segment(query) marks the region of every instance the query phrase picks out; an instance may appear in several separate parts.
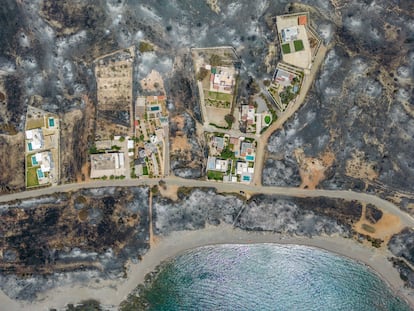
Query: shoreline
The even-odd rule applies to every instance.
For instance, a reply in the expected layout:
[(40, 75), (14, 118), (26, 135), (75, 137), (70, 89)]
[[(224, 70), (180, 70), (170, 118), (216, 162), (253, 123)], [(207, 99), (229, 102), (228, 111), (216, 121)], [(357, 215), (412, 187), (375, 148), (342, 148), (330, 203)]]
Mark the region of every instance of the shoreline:
[(61, 308), (70, 303), (77, 303), (83, 300), (90, 299), (98, 300), (104, 306), (110, 306), (117, 307), (139, 284), (143, 284), (147, 274), (152, 272), (162, 263), (188, 250), (203, 246), (222, 244), (247, 244), (266, 243), (300, 245), (318, 248), (353, 260), (370, 268), (390, 289), (394, 294), (407, 302), (410, 307), (414, 309), (414, 291), (404, 287), (404, 283), (401, 279), (398, 272), (387, 258), (392, 254), (387, 251), (369, 248), (353, 240), (336, 236), (316, 236), (311, 238), (307, 237), (291, 236), (270, 232), (246, 231), (234, 228), (230, 225), (224, 224), (217, 226), (209, 226), (204, 229), (189, 231), (175, 231), (165, 237), (161, 237), (151, 250), (147, 252), (138, 264), (127, 263), (127, 278), (115, 280), (102, 280), (98, 283), (94, 280), (90, 280), (88, 284), (76, 284), (61, 286), (39, 294), (37, 300), (30, 302), (20, 302), (11, 299), (0, 291), (0, 300), (3, 306), (9, 310), (21, 310), (29, 308), (33, 310), (47, 310), (51, 308)]

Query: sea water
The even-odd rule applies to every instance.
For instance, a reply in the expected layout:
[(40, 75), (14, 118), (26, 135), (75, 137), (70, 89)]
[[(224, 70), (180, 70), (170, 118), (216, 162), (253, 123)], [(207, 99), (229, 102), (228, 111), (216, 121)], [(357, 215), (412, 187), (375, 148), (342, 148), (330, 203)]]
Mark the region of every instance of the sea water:
[(265, 244), (250, 244), (248, 245), (221, 245), (201, 247), (187, 252), (166, 263), (142, 297), (150, 303), (150, 310), (275, 310), (404, 310), (410, 309), (406, 303), (394, 295), (384, 282), (368, 267), (351, 260), (326, 251), (305, 246)]

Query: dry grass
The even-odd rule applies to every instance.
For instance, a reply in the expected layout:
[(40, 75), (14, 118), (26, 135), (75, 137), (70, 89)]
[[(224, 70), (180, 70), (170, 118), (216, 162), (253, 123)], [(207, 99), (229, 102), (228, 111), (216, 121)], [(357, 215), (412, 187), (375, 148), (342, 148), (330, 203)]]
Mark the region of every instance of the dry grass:
[(366, 206), (364, 203), (361, 217), (359, 221), (353, 227), (355, 231), (361, 234), (368, 235), (375, 239), (380, 239), (384, 241), (382, 244), (385, 248), (387, 244), (392, 236), (402, 230), (404, 226), (403, 226), (399, 217), (388, 213), (384, 213), (382, 217), (375, 224), (371, 224), (366, 218)]
[(353, 154), (353, 159), (347, 161), (346, 166), (346, 175), (356, 178), (361, 179), (375, 180), (378, 176), (378, 172), (374, 168), (375, 162), (368, 162), (364, 160), (365, 155), (362, 151), (358, 151)]
[(177, 191), (178, 193), (179, 186), (173, 185), (168, 185), (164, 188), (165, 187), (159, 187), (160, 193), (162, 196), (170, 199), (174, 201), (176, 201), (178, 200), (178, 196)]
[(302, 149), (295, 150), (295, 155), (299, 165), (300, 174), (302, 182), (300, 188), (315, 189), (319, 184), (319, 183), (325, 179), (325, 173), (326, 169), (330, 167), (333, 163), (335, 159), (335, 155), (331, 152), (326, 152), (320, 156), (322, 158), (315, 158), (305, 157), (304, 152)]
[(163, 79), (161, 75), (158, 71), (152, 70), (145, 78), (140, 81), (140, 84), (143, 90), (152, 91), (157, 91), (161, 93), (165, 94), (164, 83)]

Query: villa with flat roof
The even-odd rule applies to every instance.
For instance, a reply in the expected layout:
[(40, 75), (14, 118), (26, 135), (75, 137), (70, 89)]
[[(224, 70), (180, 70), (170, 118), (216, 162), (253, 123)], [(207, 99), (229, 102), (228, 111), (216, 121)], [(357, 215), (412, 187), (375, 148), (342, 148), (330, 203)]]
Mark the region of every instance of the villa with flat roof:
[(305, 13), (292, 14), (277, 16), (276, 21), (279, 39), (281, 46), (283, 62), (304, 69), (310, 69), (312, 64), (312, 55), (308, 33), (309, 33), (308, 16), (308, 12), (303, 12)]
[(210, 89), (212, 91), (217, 91), (225, 93), (232, 93), (233, 91), (233, 87), (235, 83), (235, 70), (232, 68), (218, 66), (220, 67), (215, 67), (211, 68)]
[(111, 153), (95, 154), (91, 154), (90, 158), (91, 160), (91, 171), (90, 178), (100, 178), (104, 176), (121, 176), (126, 174), (125, 165), (125, 159), (123, 151), (118, 153)]
[(59, 181), (59, 168), (60, 156), (59, 151), (60, 147), (59, 130), (59, 119), (57, 115), (50, 113), (29, 105), (26, 113), (25, 132), (25, 183), (27, 188), (49, 185), (56, 185)]
[(25, 133), (26, 136), (27, 148), (28, 151), (41, 150), (44, 146), (44, 139), (43, 132), (41, 128), (37, 128), (35, 129), (27, 130)]
[(292, 83), (293, 79), (295, 76), (295, 75), (291, 73), (279, 68), (280, 69), (277, 69), (274, 81), (284, 87), (290, 86)]
[(282, 37), (282, 41), (283, 43), (292, 41), (297, 39), (299, 32), (298, 27), (295, 26), (287, 28), (283, 29), (282, 29), (281, 33)]
[(213, 171), (226, 172), (228, 168), (229, 162), (228, 160), (221, 159), (214, 157), (208, 157), (207, 164), (207, 171)]

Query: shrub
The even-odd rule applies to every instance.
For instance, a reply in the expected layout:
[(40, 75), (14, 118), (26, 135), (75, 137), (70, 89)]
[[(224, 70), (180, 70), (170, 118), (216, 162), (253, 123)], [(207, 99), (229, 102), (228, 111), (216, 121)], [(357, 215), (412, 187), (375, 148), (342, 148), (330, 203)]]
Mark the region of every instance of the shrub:
[(216, 54), (212, 54), (214, 55), (211, 55), (210, 60), (209, 58), (210, 65), (214, 67), (217, 66), (221, 66), (222, 64), (222, 60), (220, 56)]
[(197, 74), (197, 80), (201, 81), (205, 79), (209, 73), (209, 71), (203, 67), (202, 67)]
[(152, 44), (145, 42), (141, 41), (138, 48), (140, 53), (150, 52), (154, 51), (154, 48)]

